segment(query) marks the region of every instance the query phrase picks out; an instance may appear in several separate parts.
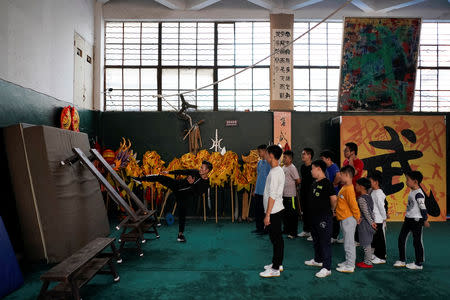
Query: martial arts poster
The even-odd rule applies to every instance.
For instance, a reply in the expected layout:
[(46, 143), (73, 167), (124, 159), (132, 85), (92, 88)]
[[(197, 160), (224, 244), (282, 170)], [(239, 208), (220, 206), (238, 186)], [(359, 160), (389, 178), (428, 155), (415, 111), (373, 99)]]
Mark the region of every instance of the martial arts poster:
[(274, 144), (277, 145), (281, 145), (284, 150), (286, 143), (288, 143), (289, 147), (292, 148), (291, 139), (291, 112), (273, 112), (274, 116)]
[(339, 110), (344, 111), (412, 111), (419, 46), (421, 18), (354, 18), (346, 17), (344, 24), (339, 99)]
[(294, 101), (293, 94), (293, 45), (291, 44), (293, 40), (293, 14), (270, 14), (271, 30), (271, 53), (277, 52), (271, 56), (270, 67), (270, 108), (272, 111), (289, 110), (293, 110), (293, 105)]
[(417, 170), (423, 173), (424, 178), (421, 186), (427, 197), (434, 197), (439, 205), (442, 214), (438, 217), (428, 217), (434, 221), (446, 221), (446, 125), (444, 116), (418, 116), (399, 115), (395, 116), (342, 116), (340, 130), (341, 156), (341, 161), (345, 160), (342, 153), (345, 143), (353, 142), (358, 145), (358, 157), (364, 161), (364, 177), (371, 170), (377, 169), (383, 173), (383, 183), (382, 188), (387, 197), (389, 208), (390, 221), (402, 221), (405, 215), (408, 196), (410, 190), (406, 185), (405, 173), (411, 170)]

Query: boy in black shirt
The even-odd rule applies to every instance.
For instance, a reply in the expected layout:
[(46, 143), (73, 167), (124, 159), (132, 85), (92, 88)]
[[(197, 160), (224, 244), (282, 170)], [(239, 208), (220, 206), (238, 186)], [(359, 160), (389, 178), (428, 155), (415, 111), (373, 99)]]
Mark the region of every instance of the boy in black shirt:
[(337, 203), (337, 199), (333, 185), (325, 176), (326, 168), (326, 164), (321, 160), (312, 161), (312, 176), (315, 180), (312, 185), (312, 198), (310, 204), (311, 230), (314, 246), (314, 258), (305, 262), (306, 265), (313, 266), (322, 267), (320, 271), (315, 276), (321, 278), (331, 275), (331, 258), (332, 254), (331, 245), (331, 239), (333, 223), (332, 221), (333, 213)]
[(180, 175), (186, 175), (188, 176), (184, 179), (177, 180), (167, 176), (159, 175), (150, 175), (138, 178), (133, 178), (137, 181), (158, 182), (171, 190), (175, 195), (178, 206), (179, 227), (179, 231), (177, 239), (178, 242), (186, 242), (184, 235), (185, 224), (186, 220), (186, 200), (194, 194), (199, 195), (205, 193), (209, 187), (209, 179), (208, 175), (212, 168), (212, 164), (207, 161), (203, 161), (199, 170), (194, 169), (182, 170), (176, 170), (168, 172), (163, 172), (163, 174)]
[(301, 155), (301, 159), (304, 164), (300, 168), (301, 183), (300, 190), (300, 203), (302, 214), (303, 227), (303, 231), (297, 235), (300, 237), (307, 237), (311, 242), (311, 237), (310, 230), (311, 232), (310, 217), (310, 210), (311, 192), (313, 180), (311, 173), (311, 164), (314, 153), (313, 149), (309, 148), (304, 148)]

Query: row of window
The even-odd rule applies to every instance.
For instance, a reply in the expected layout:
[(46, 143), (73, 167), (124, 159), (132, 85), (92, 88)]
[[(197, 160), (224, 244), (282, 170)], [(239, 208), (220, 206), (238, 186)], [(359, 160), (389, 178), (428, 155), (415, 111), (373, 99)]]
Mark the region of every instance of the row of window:
[[(231, 23), (193, 22), (107, 22), (105, 30), (105, 89), (113, 88), (112, 92), (105, 93), (105, 110), (138, 111), (172, 110), (180, 107), (180, 100), (174, 94), (207, 86), (208, 87), (186, 95), (187, 101), (197, 105), (199, 110), (208, 110), (265, 111), (269, 109), (270, 94), (269, 67), (270, 60), (266, 59), (254, 67), (218, 84), (216, 88), (210, 85), (215, 81), (225, 78), (267, 57), (270, 53), (270, 22), (235, 22)], [(294, 38), (303, 35), (294, 45), (294, 109), (298, 111), (337, 111), (337, 105), (343, 28), (342, 22), (333, 22), (323, 23), (309, 33), (305, 34), (316, 22), (295, 22), (294, 27)], [(419, 59), (414, 106), (414, 111), (450, 111), (450, 23), (422, 23)], [(160, 101), (159, 108), (157, 94), (169, 95)]]

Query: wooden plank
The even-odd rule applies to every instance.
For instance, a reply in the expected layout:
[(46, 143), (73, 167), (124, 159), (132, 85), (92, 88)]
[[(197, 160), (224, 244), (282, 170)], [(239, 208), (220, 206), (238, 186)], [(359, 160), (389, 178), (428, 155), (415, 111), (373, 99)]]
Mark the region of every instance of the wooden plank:
[(59, 264), (57, 265), (41, 276), (41, 280), (46, 280), (59, 281), (68, 280), (69, 277), (79, 270), (98, 254), (102, 251), (108, 246), (116, 240), (113, 238), (97, 238), (89, 243), (85, 246)]
[(147, 208), (144, 204), (128, 186), (123, 180), (111, 166), (102, 156), (96, 149), (90, 149), (91, 153), (93, 154), (96, 159), (98, 159), (103, 166), (113, 178), (125, 191), (131, 198), (133, 201), (139, 208), (145, 212), (149, 212)]
[(111, 185), (103, 176), (92, 163), (87, 156), (83, 153), (81, 149), (77, 148), (73, 148), (73, 151), (78, 155), (80, 159), (84, 164), (91, 172), (105, 187), (113, 200), (119, 205), (124, 208), (126, 212), (130, 217), (135, 222), (138, 218), (135, 212), (131, 208), (123, 199)]

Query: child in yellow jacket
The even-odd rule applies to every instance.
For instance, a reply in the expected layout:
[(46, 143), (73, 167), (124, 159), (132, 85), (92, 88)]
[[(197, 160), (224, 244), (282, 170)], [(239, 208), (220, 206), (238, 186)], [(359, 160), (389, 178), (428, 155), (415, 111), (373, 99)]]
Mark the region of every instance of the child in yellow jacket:
[(356, 199), (354, 187), (352, 181), (355, 171), (353, 167), (348, 165), (340, 169), (341, 179), (343, 186), (339, 192), (336, 209), (336, 218), (340, 221), (344, 239), (345, 261), (338, 264), (338, 268), (336, 270), (340, 272), (350, 273), (354, 272), (356, 257), (356, 249), (354, 237), (357, 224), (357, 221), (360, 217), (360, 211)]

